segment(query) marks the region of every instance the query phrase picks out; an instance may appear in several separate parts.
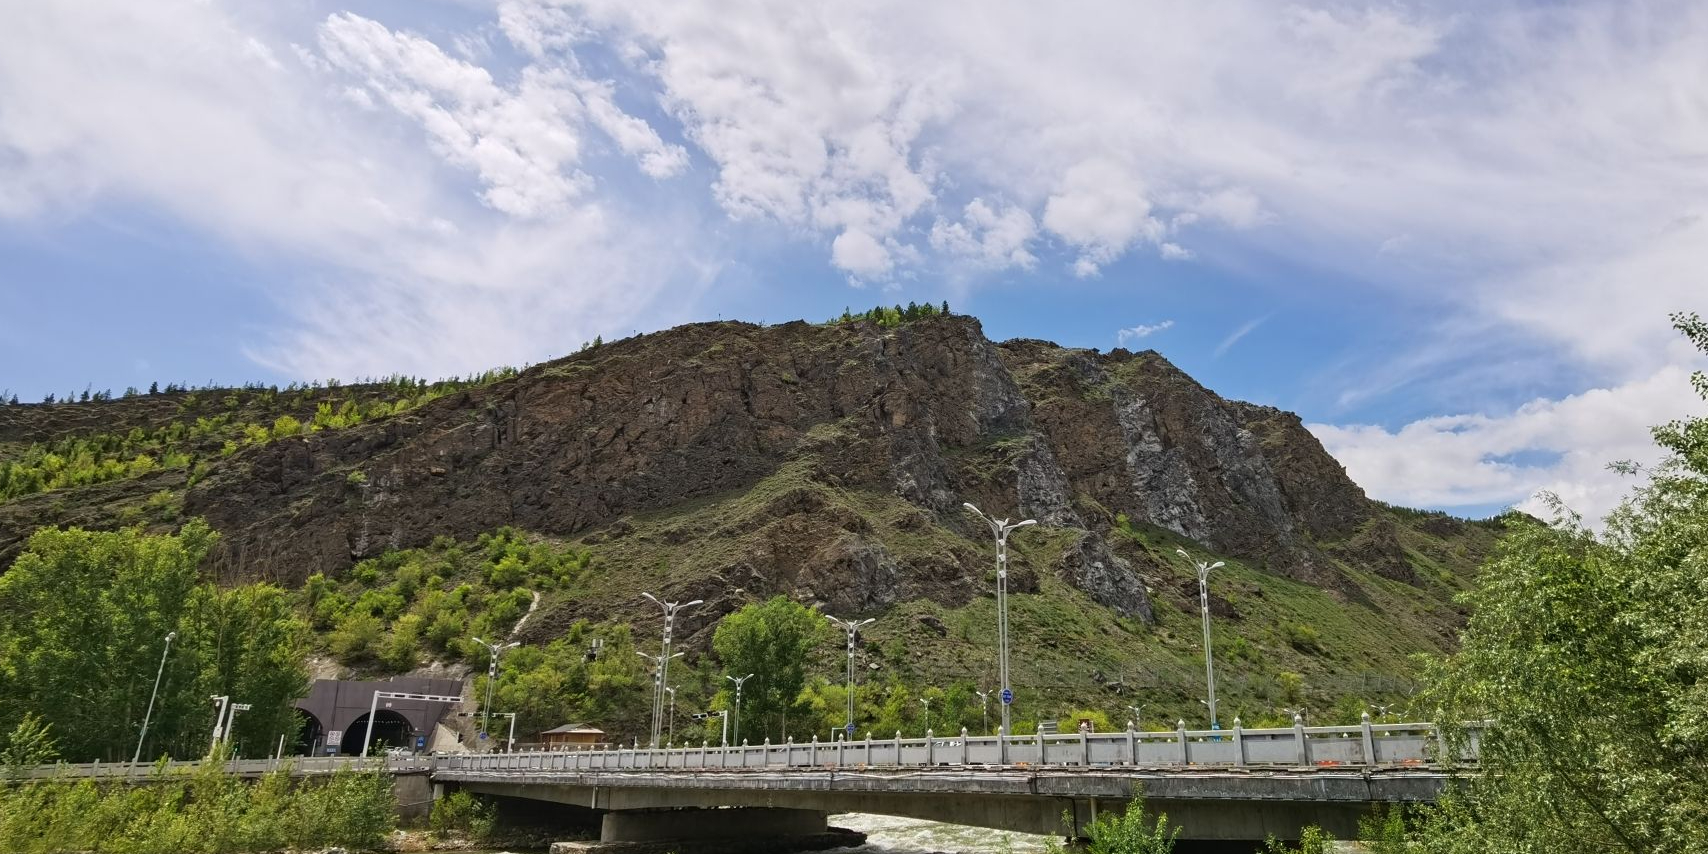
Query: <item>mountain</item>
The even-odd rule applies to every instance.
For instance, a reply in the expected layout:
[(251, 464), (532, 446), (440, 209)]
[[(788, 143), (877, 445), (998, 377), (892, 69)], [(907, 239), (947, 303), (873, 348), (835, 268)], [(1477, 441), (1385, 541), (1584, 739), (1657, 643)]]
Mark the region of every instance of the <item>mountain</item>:
[(577, 619), (633, 621), (644, 638), (660, 618), (634, 605), (641, 589), (706, 600), (682, 625), (689, 644), (704, 649), (717, 616), (780, 592), (833, 614), (881, 616), (871, 641), (894, 646), (883, 665), (923, 681), (987, 670), (994, 549), (988, 529), (961, 505), (1042, 523), (1013, 535), (1016, 677), (1081, 700), (1137, 684), (1169, 688), (1182, 708), (1194, 694), (1198, 582), (1174, 549), (1229, 562), (1212, 576), (1212, 611), (1225, 638), (1229, 693), (1262, 704), (1289, 691), (1269, 684), (1278, 672), (1298, 673), (1318, 696), (1402, 694), (1413, 652), (1447, 649), (1462, 616), (1451, 599), (1494, 544), (1497, 527), (1372, 502), (1291, 412), (1219, 398), (1152, 351), (1103, 353), (1030, 340), (989, 342), (974, 317), (934, 315), (906, 322), (701, 323), (587, 348), (567, 358), (424, 395), (413, 381), (293, 390), (203, 390), (84, 403), (0, 407), (0, 460), (42, 459), (42, 449), (74, 437), (187, 435), (179, 457), (98, 482), (24, 494), (0, 504), (0, 563), (40, 524), (171, 526), (177, 518), (203, 516), (223, 537), (211, 567), (225, 581), (264, 579), (299, 586), (314, 572), (336, 577), (364, 558), (507, 528), (586, 552), (596, 568), (572, 589), (545, 594), (521, 635), (535, 642), (560, 635)]

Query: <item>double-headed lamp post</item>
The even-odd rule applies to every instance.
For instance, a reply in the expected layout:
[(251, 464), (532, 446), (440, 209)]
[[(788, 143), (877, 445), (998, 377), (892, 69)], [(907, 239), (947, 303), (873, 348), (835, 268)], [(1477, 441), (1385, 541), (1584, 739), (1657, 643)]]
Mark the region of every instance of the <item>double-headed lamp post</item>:
[(477, 637), (472, 641), (487, 648), (490, 654), (489, 661), (488, 683), (485, 703), (483, 707), (481, 728), (483, 736), (489, 732), (489, 720), (493, 697), (494, 686), (497, 680), (498, 662), (502, 651), (520, 646), (519, 642), (511, 642), (507, 644), (499, 642), (488, 643)]
[(176, 636), (176, 632), (172, 631), (165, 636), (162, 654), (153, 691), (145, 715), (135, 753), (132, 761), (133, 765), (139, 761), (150, 722), (153, 706), (156, 700), (163, 673), (164, 666), (170, 647)]
[(742, 688), (745, 682), (754, 675), (750, 673), (741, 677), (730, 676), (726, 675), (726, 679), (734, 683), (736, 691), (735, 695), (734, 738), (736, 742), (740, 744), (741, 700)]
[(854, 730), (855, 693), (854, 688), (854, 667), (856, 640), (859, 629), (873, 622), (875, 619), (855, 620), (844, 620), (825, 614), (827, 619), (837, 626), (845, 630), (847, 639), (847, 712), (844, 733), (844, 740), (851, 738)]
[(981, 690), (975, 690), (975, 694), (981, 698), (981, 709), (983, 721), (983, 725), (981, 733), (989, 733), (988, 708), (988, 700), (990, 696), (990, 692)]
[(1208, 698), (1207, 706), (1212, 730), (1219, 729), (1216, 701), (1210, 623), (1210, 615), (1208, 606), (1207, 581), (1210, 571), (1225, 566), (1224, 562), (1209, 563), (1193, 559), (1184, 549), (1177, 548), (1177, 553), (1195, 565), (1200, 587), (1200, 601), (1206, 664), (1206, 671)]
[(987, 515), (972, 503), (964, 503), (963, 507), (983, 520), (989, 525), (997, 546), (998, 661), (1000, 689), (1000, 735), (1007, 736), (1011, 734), (1010, 715), (1013, 693), (1010, 685), (1008, 655), (1007, 581), (1007, 561), (1006, 544), (1009, 533), (1021, 527), (1036, 524), (1036, 520), (1028, 519), (1013, 523), (1006, 519), (999, 520)]
[(664, 601), (650, 593), (642, 592), (645, 598), (660, 606), (664, 614), (664, 622), (660, 669), (654, 691), (650, 740), (651, 746), (657, 748), (661, 734), (661, 726), (664, 715), (664, 686), (668, 685), (668, 662), (673, 656), (671, 652), (673, 636), (673, 625), (675, 616), (680, 610), (702, 604), (703, 600), (698, 599), (682, 603)]

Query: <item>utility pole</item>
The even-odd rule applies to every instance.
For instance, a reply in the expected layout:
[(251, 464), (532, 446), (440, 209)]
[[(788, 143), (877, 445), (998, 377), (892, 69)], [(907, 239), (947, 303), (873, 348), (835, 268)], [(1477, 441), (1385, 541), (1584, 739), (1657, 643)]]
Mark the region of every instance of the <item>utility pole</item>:
[(741, 703), (742, 685), (754, 675), (750, 673), (742, 677), (726, 676), (727, 679), (734, 683), (736, 687), (734, 713), (734, 738), (740, 742)]
[(664, 700), (664, 688), (668, 684), (668, 666), (670, 658), (674, 657), (671, 652), (673, 637), (673, 625), (675, 616), (679, 610), (703, 604), (703, 600), (696, 599), (685, 603), (666, 602), (648, 592), (643, 592), (642, 596), (663, 608), (664, 622), (660, 670), (655, 686), (650, 737), (651, 747), (656, 748), (660, 740)]
[(155, 703), (163, 674), (164, 665), (172, 643), (176, 637), (176, 631), (171, 631), (165, 637), (163, 649), (154, 686), (142, 726), (132, 764), (139, 762), (143, 746), (151, 719), (152, 709)]
[(855, 706), (854, 667), (856, 640), (859, 629), (873, 622), (875, 619), (855, 620), (843, 620), (829, 615), (825, 615), (833, 624), (845, 630), (847, 639), (846, 653), (847, 657), (847, 711), (843, 737), (845, 741), (851, 738), (855, 728), (854, 716)]
[[(964, 503), (963, 507), (983, 520), (989, 525), (997, 546), (998, 661), (1000, 689), (999, 693), (1001, 717), (1000, 735), (1011, 736), (1011, 706), (1014, 698), (1009, 673), (1007, 597), (1007, 555), (1006, 542), (1011, 532), (1021, 527), (1036, 524), (1036, 520), (1028, 519), (1011, 524), (1007, 519), (998, 520), (987, 515), (972, 503)], [(1006, 765), (1006, 742), (1002, 741), (1001, 760)]]
[(487, 648), (490, 653), (487, 691), (482, 713), (481, 733), (483, 737), (489, 737), (489, 720), (492, 703), (494, 687), (497, 680), (499, 656), (505, 650), (519, 646), (519, 642), (513, 642), (506, 644), (498, 642), (488, 643), (477, 637), (472, 641)]
[(1219, 730), (1217, 715), (1210, 623), (1207, 592), (1207, 581), (1210, 571), (1225, 566), (1224, 562), (1218, 561), (1213, 564), (1195, 560), (1183, 549), (1177, 548), (1176, 552), (1195, 565), (1200, 588), (1200, 601), (1206, 662), (1206, 673), (1208, 696), (1207, 706), (1212, 730)]

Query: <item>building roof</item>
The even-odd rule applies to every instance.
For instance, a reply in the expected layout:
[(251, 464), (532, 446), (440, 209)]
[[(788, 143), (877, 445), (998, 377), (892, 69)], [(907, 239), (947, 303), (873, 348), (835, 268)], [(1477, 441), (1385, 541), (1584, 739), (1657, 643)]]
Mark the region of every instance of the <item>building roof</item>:
[(571, 723), (548, 730), (542, 732), (541, 735), (578, 733), (597, 734), (604, 735), (605, 731), (589, 724), (577, 723)]

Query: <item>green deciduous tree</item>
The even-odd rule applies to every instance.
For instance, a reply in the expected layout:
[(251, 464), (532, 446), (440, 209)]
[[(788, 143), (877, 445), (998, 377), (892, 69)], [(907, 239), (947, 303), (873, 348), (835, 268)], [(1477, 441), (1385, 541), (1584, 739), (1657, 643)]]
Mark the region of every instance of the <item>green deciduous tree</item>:
[(177, 535), (148, 535), (135, 528), (111, 532), (46, 529), (37, 532), (0, 582), (0, 683), (0, 722), (16, 722), (33, 713), (52, 724), (65, 758), (75, 761), (128, 759), (133, 753), (168, 633), (177, 633), (166, 659), (150, 727), (148, 756), (168, 752), (187, 759), (205, 751), (213, 720), (207, 696), (225, 694), (255, 707), (238, 720), (237, 736), (259, 753), (280, 735), (295, 732), (290, 702), (307, 689), (302, 657), (305, 628), (282, 591), (267, 584), (222, 590), (199, 578), (198, 568), (217, 536), (200, 520), (188, 523)]
[(740, 716), (743, 738), (754, 743), (768, 736), (782, 739), (790, 710), (796, 710), (796, 724), (806, 723), (795, 707), (805, 685), (808, 655), (815, 647), (831, 638), (830, 626), (819, 613), (781, 595), (762, 603), (750, 604), (723, 618), (713, 636), (713, 648), (729, 675), (754, 674), (743, 686)]
[[(1610, 518), (1599, 536), (1565, 511), (1553, 526), (1517, 515), (1508, 519), (1508, 533), (1467, 600), (1474, 608), (1459, 652), (1435, 667), (1433, 697), (1449, 720), (1487, 719), (1493, 722), (1482, 743), (1480, 772), (1460, 795), (1425, 817), (1419, 842), (1426, 850), (1492, 854), (1551, 851), (1708, 852), (1708, 658), (1708, 448), (1708, 427), (1701, 418), (1658, 427), (1656, 437), (1673, 457)], [(1683, 332), (1708, 352), (1708, 332), (1694, 316), (1674, 318)], [(1706, 398), (1708, 383), (1700, 372), (1692, 380)]]

